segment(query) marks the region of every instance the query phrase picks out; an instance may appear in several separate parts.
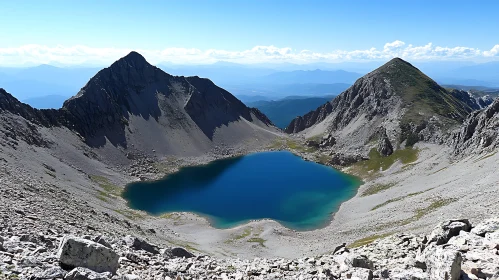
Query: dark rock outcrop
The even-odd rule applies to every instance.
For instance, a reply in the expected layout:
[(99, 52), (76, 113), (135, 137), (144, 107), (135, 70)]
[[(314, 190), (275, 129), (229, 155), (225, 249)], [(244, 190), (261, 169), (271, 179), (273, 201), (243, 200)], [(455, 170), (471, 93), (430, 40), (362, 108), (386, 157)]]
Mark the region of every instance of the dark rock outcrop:
[(497, 99), (485, 109), (471, 113), (465, 121), (458, 132), (454, 133), (450, 141), (454, 148), (456, 154), (464, 154), (475, 153), (490, 152), (499, 147), (499, 99)]
[(377, 150), (380, 154), (384, 156), (388, 156), (392, 154), (393, 152), (393, 147), (387, 135), (386, 130), (387, 129), (381, 128), (378, 134), (378, 143)]
[(336, 144), (336, 140), (334, 136), (331, 134), (327, 135), (325, 135), (320, 143), (319, 142), (319, 147), (322, 148), (330, 147)]

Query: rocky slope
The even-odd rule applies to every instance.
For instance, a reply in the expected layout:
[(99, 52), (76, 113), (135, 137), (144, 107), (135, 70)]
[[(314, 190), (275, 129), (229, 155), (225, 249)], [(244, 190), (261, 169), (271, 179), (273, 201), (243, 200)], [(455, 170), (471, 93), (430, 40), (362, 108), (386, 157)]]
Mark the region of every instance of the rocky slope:
[(469, 115), (458, 132), (454, 133), (450, 144), (453, 145), (456, 154), (469, 154), (474, 153), (495, 152), (499, 146), (499, 99), (496, 99), (490, 106), (483, 110), (474, 112)]
[[(338, 140), (337, 149), (345, 149), (353, 151), (365, 148), (370, 141), (385, 141), (389, 138), (389, 144), (396, 148), (403, 144), (411, 145), (421, 140), (440, 142), (443, 134), (451, 127), (460, 124), (470, 112), (482, 108), (487, 105), (487, 99), (476, 99), (465, 92), (455, 90), (449, 92), (440, 86), (409, 63), (396, 57), (379, 68), (362, 77), (351, 87), (331, 101), (311, 112), (292, 121), (284, 132), (295, 133), (301, 132), (307, 137), (318, 135), (331, 134)], [(377, 131), (386, 130), (387, 138), (378, 140)]]
[(220, 145), (233, 146), (250, 139), (273, 139), (277, 131), (267, 117), (256, 109), (247, 107), (230, 93), (218, 87), (209, 80), (196, 77), (184, 77), (172, 76), (151, 65), (139, 53), (133, 52), (96, 74), (80, 91), (77, 95), (66, 101), (60, 110), (37, 110), (20, 102), (2, 89), (0, 93), (0, 110), (20, 116), (33, 124), (48, 127), (65, 127), (81, 136), (87, 145), (94, 147), (102, 147), (108, 145), (150, 154), (161, 155), (173, 154), (182, 155), (199, 155), (207, 152)]
[[(85, 221), (67, 225), (56, 226), (38, 223), (44, 218), (35, 213), (26, 213), (19, 208), (12, 212), (7, 209), (0, 209), (3, 218), (0, 224), (0, 279), (72, 279), (77, 280), (134, 279), (356, 279), (361, 280), (384, 279), (428, 279), (433, 280), (484, 279), (499, 280), (499, 219), (489, 219), (473, 226), (465, 219), (443, 221), (428, 235), (395, 234), (378, 240), (369, 239), (352, 247), (338, 246), (328, 254), (298, 259), (219, 259), (201, 254), (194, 254), (180, 247), (161, 248), (150, 241), (131, 235), (126, 235), (109, 228), (103, 234), (92, 227), (81, 228)], [(148, 234), (152, 236), (160, 234), (151, 229)]]

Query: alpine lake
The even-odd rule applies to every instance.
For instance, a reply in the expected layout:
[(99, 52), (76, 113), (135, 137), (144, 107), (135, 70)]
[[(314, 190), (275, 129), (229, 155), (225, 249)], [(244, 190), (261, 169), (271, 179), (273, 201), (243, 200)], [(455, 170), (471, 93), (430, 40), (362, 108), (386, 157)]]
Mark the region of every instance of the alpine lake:
[(230, 228), (252, 220), (265, 219), (273, 219), (288, 228), (301, 231), (317, 229), (325, 226), (330, 222), (333, 213), (337, 211), (341, 203), (353, 197), (362, 181), (357, 178), (334, 169), (317, 163), (306, 161), (288, 151), (279, 151), (275, 152), (263, 152), (214, 161), (206, 165), (181, 168), (178, 172), (168, 175), (160, 180), (149, 182), (135, 182), (126, 186), (123, 195), (131, 208), (145, 211), (153, 215), (159, 215), (172, 212), (192, 212), (208, 219), (212, 226), (218, 228)]

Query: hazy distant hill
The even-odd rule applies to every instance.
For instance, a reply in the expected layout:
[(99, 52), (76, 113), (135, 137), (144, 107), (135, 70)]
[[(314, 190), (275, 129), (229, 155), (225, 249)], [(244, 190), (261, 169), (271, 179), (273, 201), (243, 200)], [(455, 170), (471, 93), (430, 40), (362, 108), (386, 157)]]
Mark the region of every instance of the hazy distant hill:
[(57, 109), (61, 108), (65, 100), (69, 99), (68, 98), (67, 96), (55, 95), (49, 95), (45, 96), (39, 97), (34, 97), (22, 100), (21, 99), (22, 102), (27, 104), (34, 108), (39, 109)]
[(16, 98), (23, 100), (34, 98), (59, 95), (58, 96), (70, 97), (80, 90), (91, 77), (97, 73), (99, 69), (95, 68), (64, 68), (47, 65), (40, 65), (40, 66), (25, 68), (0, 68), (0, 87), (6, 89), (7, 91), (15, 93)]
[[(224, 88), (246, 102), (250, 101), (267, 100), (272, 100), (281, 99), (287, 96), (307, 96), (311, 97), (336, 95), (347, 89), (351, 84), (344, 83), (324, 84), (316, 84), (310, 83), (308, 84), (254, 84), (234, 85), (224, 86)], [(265, 98), (251, 98), (252, 96), (256, 97), (260, 96)]]
[(261, 111), (277, 126), (282, 129), (283, 129), (296, 117), (304, 114), (314, 109), (332, 99), (334, 96), (316, 97), (291, 96), (280, 100), (274, 101), (259, 101), (246, 103), (248, 106), (257, 108)]
[(321, 84), (326, 84), (343, 83), (352, 84), (363, 75), (357, 73), (340, 70), (323, 70), (315, 69), (317, 70), (307, 71), (302, 70), (286, 72), (279, 72), (268, 75), (260, 78), (256, 82), (261, 83), (284, 84), (312, 83)]

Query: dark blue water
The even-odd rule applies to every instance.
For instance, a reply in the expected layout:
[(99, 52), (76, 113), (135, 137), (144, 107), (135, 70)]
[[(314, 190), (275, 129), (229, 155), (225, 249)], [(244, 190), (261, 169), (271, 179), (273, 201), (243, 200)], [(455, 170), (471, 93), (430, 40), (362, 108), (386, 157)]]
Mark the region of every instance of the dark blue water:
[(154, 215), (170, 212), (193, 212), (208, 218), (213, 226), (219, 228), (229, 228), (250, 220), (267, 218), (275, 220), (287, 227), (298, 230), (308, 230), (322, 227), (328, 224), (332, 213), (336, 211), (340, 204), (354, 196), (361, 182), (356, 178), (320, 164), (305, 161), (289, 152), (263, 152), (240, 157), (215, 161), (207, 165), (183, 168), (178, 172), (154, 182), (140, 182), (129, 184), (125, 189), (123, 196), (128, 202), (131, 208), (142, 210)]

